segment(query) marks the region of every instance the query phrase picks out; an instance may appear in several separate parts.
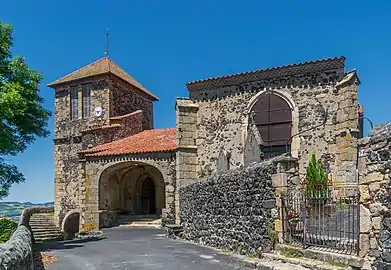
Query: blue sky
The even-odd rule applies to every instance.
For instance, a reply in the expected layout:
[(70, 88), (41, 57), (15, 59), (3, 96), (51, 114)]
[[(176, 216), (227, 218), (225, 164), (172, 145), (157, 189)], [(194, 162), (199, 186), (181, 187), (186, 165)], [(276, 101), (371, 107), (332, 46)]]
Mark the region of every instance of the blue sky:
[[(110, 57), (132, 75), (147, 88), (160, 97), (160, 101), (155, 104), (155, 128), (172, 127), (175, 122), (174, 106), (176, 97), (187, 96), (186, 81), (317, 59), (345, 55), (347, 59), (347, 69), (357, 68), (361, 81), (359, 100), (364, 106), (366, 115), (375, 123), (391, 121), (388, 111), (391, 98), (391, 92), (389, 80), (391, 73), (391, 1), (315, 1), (311, 0), (261, 1), (206, 0), (188, 1), (130, 1), (126, 0), (106, 1), (82, 1), (78, 0), (56, 1), (47, 0), (35, 1), (2, 1), (0, 12), (0, 20), (14, 25), (14, 55), (23, 55), (31, 67), (43, 73), (44, 77), (40, 90), (45, 100), (44, 106), (53, 112), (54, 92), (45, 84), (103, 56), (105, 48), (105, 28), (110, 29)], [(26, 152), (6, 160), (17, 165), (27, 178), (26, 182), (12, 187), (11, 194), (6, 200), (41, 202), (54, 200), (53, 134), (49, 137), (37, 140)], [(53, 117), (49, 123), (49, 129), (53, 131)]]

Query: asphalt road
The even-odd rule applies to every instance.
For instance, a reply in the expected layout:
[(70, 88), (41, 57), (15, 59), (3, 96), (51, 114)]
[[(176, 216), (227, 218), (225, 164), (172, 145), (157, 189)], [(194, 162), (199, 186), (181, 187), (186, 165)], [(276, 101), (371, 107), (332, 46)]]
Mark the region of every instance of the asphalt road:
[(48, 270), (66, 270), (89, 269), (104, 270), (115, 269), (120, 270), (124, 269), (131, 270), (162, 269), (179, 270), (183, 269), (190, 270), (208, 269), (212, 270), (219, 269), (246, 269), (241, 262), (227, 255), (219, 253), (211, 249), (202, 247), (192, 244), (166, 238), (163, 231), (154, 229), (117, 228), (105, 229), (105, 239), (81, 243), (74, 242), (62, 243), (49, 243), (42, 246), (44, 254), (53, 255), (57, 257), (57, 262), (48, 266)]

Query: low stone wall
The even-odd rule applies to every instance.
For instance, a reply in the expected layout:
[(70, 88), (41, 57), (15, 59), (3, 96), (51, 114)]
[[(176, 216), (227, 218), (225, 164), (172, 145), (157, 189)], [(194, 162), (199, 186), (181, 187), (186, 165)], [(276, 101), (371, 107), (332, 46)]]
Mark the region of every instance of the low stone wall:
[(0, 269), (15, 270), (27, 270), (34, 269), (33, 262), (32, 239), (32, 235), (29, 229), (25, 225), (20, 225), (7, 242), (3, 244), (0, 244)]
[(391, 181), (391, 123), (378, 125), (369, 133), (369, 137), (359, 140), (359, 185), (361, 194), (360, 223), (360, 252), (361, 256), (366, 256), (376, 269), (391, 269), (391, 191), (390, 187)]
[(33, 252), (32, 247), (33, 239), (29, 224), (30, 218), (32, 214), (39, 213), (49, 213), (54, 212), (54, 207), (31, 207), (23, 210), (19, 220), (19, 226), (8, 241), (4, 244), (0, 244), (0, 270), (27, 270), (34, 269), (33, 260)]
[(280, 157), (275, 159), (249, 165), (248, 167), (224, 172), (201, 180), (180, 189), (181, 220), (183, 228), (183, 234), (186, 239), (222, 249), (235, 251), (244, 254), (270, 250), (274, 243), (277, 232), (274, 227), (275, 220), (279, 218), (279, 211), (276, 203), (275, 186), (272, 179), (281, 170)]

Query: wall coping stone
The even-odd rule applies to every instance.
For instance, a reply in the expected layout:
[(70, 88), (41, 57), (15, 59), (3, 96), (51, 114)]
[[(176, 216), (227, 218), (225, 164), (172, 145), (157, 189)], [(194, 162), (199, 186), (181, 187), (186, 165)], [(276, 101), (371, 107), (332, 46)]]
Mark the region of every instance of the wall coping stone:
[(13, 234), (9, 240), (5, 243), (0, 245), (0, 269), (23, 269), (30, 270), (34, 269), (33, 263), (32, 240), (32, 235), (29, 229), (25, 225), (20, 225)]

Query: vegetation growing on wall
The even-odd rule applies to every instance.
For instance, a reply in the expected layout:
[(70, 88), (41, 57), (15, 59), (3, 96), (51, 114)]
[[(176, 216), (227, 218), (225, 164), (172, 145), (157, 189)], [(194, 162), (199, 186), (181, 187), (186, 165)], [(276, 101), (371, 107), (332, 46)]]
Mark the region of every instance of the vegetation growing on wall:
[(209, 167), (211, 166), (206, 165), (208, 166), (204, 166), (206, 167), (200, 169), (198, 173), (199, 178), (201, 178), (209, 176), (213, 173), (213, 170)]
[(322, 162), (321, 161), (316, 159), (316, 156), (314, 152), (311, 156), (306, 172), (306, 194), (307, 196), (318, 197), (327, 197), (328, 191), (327, 180), (327, 176), (324, 171), (324, 167)]
[(18, 225), (17, 223), (11, 220), (4, 218), (2, 219), (0, 219), (0, 243), (4, 243), (9, 240), (9, 239), (13, 233), (16, 229)]

